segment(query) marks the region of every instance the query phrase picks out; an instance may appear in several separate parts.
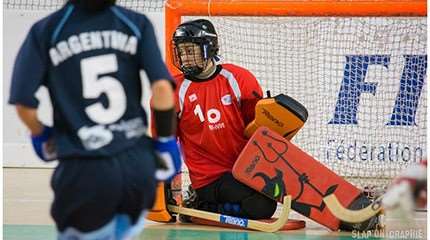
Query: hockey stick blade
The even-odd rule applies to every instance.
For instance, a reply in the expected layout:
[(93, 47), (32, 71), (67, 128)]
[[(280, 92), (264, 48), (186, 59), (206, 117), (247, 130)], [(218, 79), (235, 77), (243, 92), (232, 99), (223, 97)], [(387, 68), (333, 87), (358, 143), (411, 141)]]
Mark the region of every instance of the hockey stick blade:
[(351, 210), (344, 207), (339, 201), (334, 194), (330, 194), (323, 198), (324, 202), (332, 214), (337, 218), (342, 221), (350, 223), (360, 223), (365, 221), (375, 216), (382, 211), (381, 200), (383, 198), (379, 198), (373, 202), (373, 203), (366, 207), (358, 210)]
[(289, 213), (291, 208), (291, 196), (289, 195), (284, 197), (281, 214), (277, 220), (271, 223), (259, 221), (225, 215), (199, 210), (172, 205), (168, 205), (168, 209), (172, 212), (185, 215), (213, 221), (223, 223), (234, 225), (250, 229), (266, 232), (275, 232), (282, 228), (286, 224), (288, 220)]

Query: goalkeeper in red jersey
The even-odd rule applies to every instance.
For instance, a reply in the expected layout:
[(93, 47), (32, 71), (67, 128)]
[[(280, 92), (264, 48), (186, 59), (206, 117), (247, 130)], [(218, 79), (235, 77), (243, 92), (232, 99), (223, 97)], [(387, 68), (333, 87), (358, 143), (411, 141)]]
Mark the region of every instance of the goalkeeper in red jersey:
[(176, 109), (178, 117), (178, 136), (184, 153), (185, 163), (189, 170), (192, 187), (195, 191), (197, 198), (190, 198), (197, 201), (184, 201), (186, 206), (208, 211), (253, 219), (259, 219), (270, 218), (276, 210), (276, 201), (270, 199), (233, 178), (231, 171), (236, 159), (247, 142), (247, 138), (244, 135), (244, 128), (255, 118), (255, 105), (262, 97), (262, 90), (257, 80), (248, 70), (233, 64), (217, 64), (219, 58), (217, 54), (219, 49), (217, 35), (213, 25), (209, 20), (201, 19), (187, 22), (178, 26), (173, 36), (174, 60), (175, 65), (183, 73), (175, 77), (177, 82), (176, 95)]

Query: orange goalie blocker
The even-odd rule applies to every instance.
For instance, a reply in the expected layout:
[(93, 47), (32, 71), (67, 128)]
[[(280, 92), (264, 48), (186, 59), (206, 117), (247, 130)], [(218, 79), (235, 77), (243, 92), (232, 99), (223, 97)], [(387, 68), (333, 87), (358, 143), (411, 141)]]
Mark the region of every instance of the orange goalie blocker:
[(252, 135), (259, 127), (264, 126), (274, 131), (290, 140), (303, 126), (308, 117), (308, 112), (304, 106), (292, 98), (281, 93), (273, 98), (266, 98), (257, 102), (255, 112), (255, 118), (246, 128), (244, 133), (247, 138), (251, 137)]
[(360, 195), (361, 191), (353, 185), (349, 183), (277, 133), (265, 127), (260, 127), (250, 139), (238, 158), (233, 168), (233, 174), (236, 179), (275, 200), (281, 201), (283, 196), (287, 194), (292, 196), (292, 209), (309, 218), (333, 230), (339, 230), (340, 222), (330, 211), (323, 200), (324, 197), (333, 194), (343, 206), (348, 207)]

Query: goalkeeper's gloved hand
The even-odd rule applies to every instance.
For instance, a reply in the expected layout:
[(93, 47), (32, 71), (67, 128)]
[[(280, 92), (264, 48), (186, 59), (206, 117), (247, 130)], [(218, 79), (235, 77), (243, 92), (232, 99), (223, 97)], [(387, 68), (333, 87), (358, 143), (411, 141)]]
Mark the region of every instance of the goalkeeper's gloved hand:
[(32, 144), (34, 150), (38, 156), (38, 157), (44, 161), (51, 161), (56, 159), (57, 157), (56, 147), (54, 142), (53, 135), (53, 130), (52, 128), (47, 126), (43, 126), (43, 130), (41, 134), (37, 135), (33, 135), (31, 136)]
[(168, 137), (159, 137), (156, 139), (154, 139), (154, 149), (157, 156), (159, 158), (161, 167), (157, 169), (155, 175), (158, 180), (163, 181), (167, 180), (169, 181), (181, 170), (182, 160), (180, 151), (175, 136)]

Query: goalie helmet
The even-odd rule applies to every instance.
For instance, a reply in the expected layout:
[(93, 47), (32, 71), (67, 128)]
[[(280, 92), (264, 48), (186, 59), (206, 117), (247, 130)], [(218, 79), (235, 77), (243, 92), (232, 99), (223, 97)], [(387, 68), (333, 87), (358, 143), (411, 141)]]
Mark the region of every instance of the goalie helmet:
[[(186, 75), (195, 76), (201, 73), (206, 67), (209, 61), (217, 55), (219, 48), (218, 43), (218, 39), (217, 34), (213, 25), (209, 20), (203, 19), (199, 19), (197, 20), (190, 21), (180, 24), (176, 29), (173, 35), (173, 41), (174, 65), (179, 69)], [(198, 66), (198, 64), (191, 65), (186, 65), (183, 60), (179, 49), (179, 45), (185, 43), (193, 43), (197, 45), (200, 49), (200, 54), (202, 58), (203, 62), (203, 66)]]

